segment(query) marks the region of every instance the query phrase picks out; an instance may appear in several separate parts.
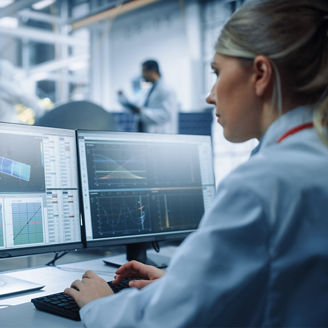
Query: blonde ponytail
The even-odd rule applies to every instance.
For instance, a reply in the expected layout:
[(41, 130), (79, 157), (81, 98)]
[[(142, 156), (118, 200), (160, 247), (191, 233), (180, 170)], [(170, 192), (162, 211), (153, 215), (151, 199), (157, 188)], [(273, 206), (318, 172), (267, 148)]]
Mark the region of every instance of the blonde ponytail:
[(273, 92), (273, 106), (281, 112), (282, 104), (282, 91), (296, 104), (316, 108), (314, 115), (314, 124), (323, 142), (328, 145), (328, 15), (328, 0), (248, 0), (231, 16), (222, 29), (216, 45), (216, 53), (247, 59), (252, 59), (261, 54), (271, 59), (275, 72), (275, 84)]

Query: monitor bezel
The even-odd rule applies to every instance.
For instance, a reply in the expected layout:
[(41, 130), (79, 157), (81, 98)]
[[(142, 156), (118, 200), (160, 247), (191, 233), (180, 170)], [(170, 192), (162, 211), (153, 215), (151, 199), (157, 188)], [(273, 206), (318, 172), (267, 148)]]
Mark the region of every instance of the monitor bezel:
[[(84, 232), (83, 236), (85, 245), (87, 248), (126, 245), (138, 243), (146, 243), (166, 241), (182, 240), (190, 234), (199, 228), (178, 231), (170, 232), (150, 233), (146, 235), (135, 235), (115, 237), (109, 237), (97, 240), (87, 240), (85, 228), (85, 215), (83, 203), (83, 199), (81, 200), (82, 222)], [(122, 135), (127, 135), (139, 137), (144, 136), (148, 138), (163, 136), (163, 138), (169, 136), (173, 138), (186, 138), (201, 139), (209, 143), (211, 149), (212, 159), (213, 161), (213, 145), (211, 136), (183, 134), (158, 134), (134, 132), (101, 131), (82, 130), (76, 130), (77, 145), (77, 149), (79, 168), (79, 173), (81, 196), (83, 198), (82, 192), (83, 189), (80, 162), (81, 164), (81, 157), (79, 139), (84, 134), (98, 134), (113, 135), (117, 136)], [(212, 169), (213, 185), (215, 189), (215, 177), (214, 172)]]
[[(0, 249), (0, 259), (23, 256), (35, 255), (40, 254), (56, 252), (73, 251), (79, 250), (85, 247), (83, 231), (81, 222), (82, 222), (82, 207), (81, 187), (79, 177), (79, 165), (77, 151), (77, 145), (76, 145), (77, 171), (77, 180), (79, 208), (79, 220), (80, 226), (81, 240), (77, 242), (63, 243), (50, 244), (27, 247), (15, 247), (8, 249), (4, 248)], [(4, 127), (11, 127), (14, 129), (24, 129), (33, 133), (33, 131), (38, 131), (40, 135), (46, 133), (53, 134), (60, 133), (63, 135), (73, 136), (76, 144), (76, 130), (47, 127), (28, 125), (29, 124), (14, 123), (4, 122), (0, 122), (0, 129)]]

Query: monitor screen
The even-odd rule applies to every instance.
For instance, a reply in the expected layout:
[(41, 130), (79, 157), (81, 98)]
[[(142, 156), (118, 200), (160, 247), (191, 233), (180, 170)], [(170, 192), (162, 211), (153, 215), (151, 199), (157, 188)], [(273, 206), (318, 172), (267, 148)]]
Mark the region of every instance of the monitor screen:
[(154, 134), (150, 134), (123, 132), (104, 132), (78, 131), (78, 144), (80, 163), (81, 186), (83, 202), (85, 231), (87, 246), (96, 245), (100, 246), (104, 245), (125, 244), (183, 238), (198, 227), (201, 217), (213, 198), (215, 190), (215, 184), (213, 170), (211, 141), (210, 136)]
[(81, 221), (80, 217), (76, 139), (75, 131), (71, 130), (38, 127), (6, 123), (0, 123), (0, 257), (6, 257), (24, 255), (28, 255), (45, 252), (68, 250), (82, 247), (81, 234)]

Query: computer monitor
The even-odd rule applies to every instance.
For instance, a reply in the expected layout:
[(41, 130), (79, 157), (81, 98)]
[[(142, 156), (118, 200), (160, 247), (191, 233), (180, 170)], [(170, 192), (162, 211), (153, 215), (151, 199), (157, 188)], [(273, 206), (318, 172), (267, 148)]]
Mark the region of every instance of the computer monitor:
[[(94, 246), (127, 245), (127, 260), (136, 259), (143, 262), (149, 263), (146, 254), (146, 242), (159, 241), (170, 239), (182, 239), (196, 229), (204, 212), (211, 202), (215, 191), (215, 184), (213, 170), (211, 141), (210, 136), (154, 134), (123, 132), (106, 132), (78, 131), (78, 143), (82, 197), (83, 201), (84, 222), (87, 247)], [(157, 266), (163, 266), (161, 262)]]
[(46, 252), (55, 252), (75, 249), (83, 247), (81, 236), (81, 223), (80, 212), (76, 136), (75, 130), (70, 130), (5, 123), (0, 123), (0, 258), (16, 256), (29, 255)]

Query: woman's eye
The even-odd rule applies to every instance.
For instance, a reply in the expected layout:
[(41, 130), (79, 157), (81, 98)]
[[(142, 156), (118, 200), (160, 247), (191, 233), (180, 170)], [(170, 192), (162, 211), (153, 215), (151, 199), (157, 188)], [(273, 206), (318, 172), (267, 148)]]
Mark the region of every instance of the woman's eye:
[(218, 78), (219, 74), (219, 71), (215, 69), (212, 69), (212, 73), (216, 75)]

